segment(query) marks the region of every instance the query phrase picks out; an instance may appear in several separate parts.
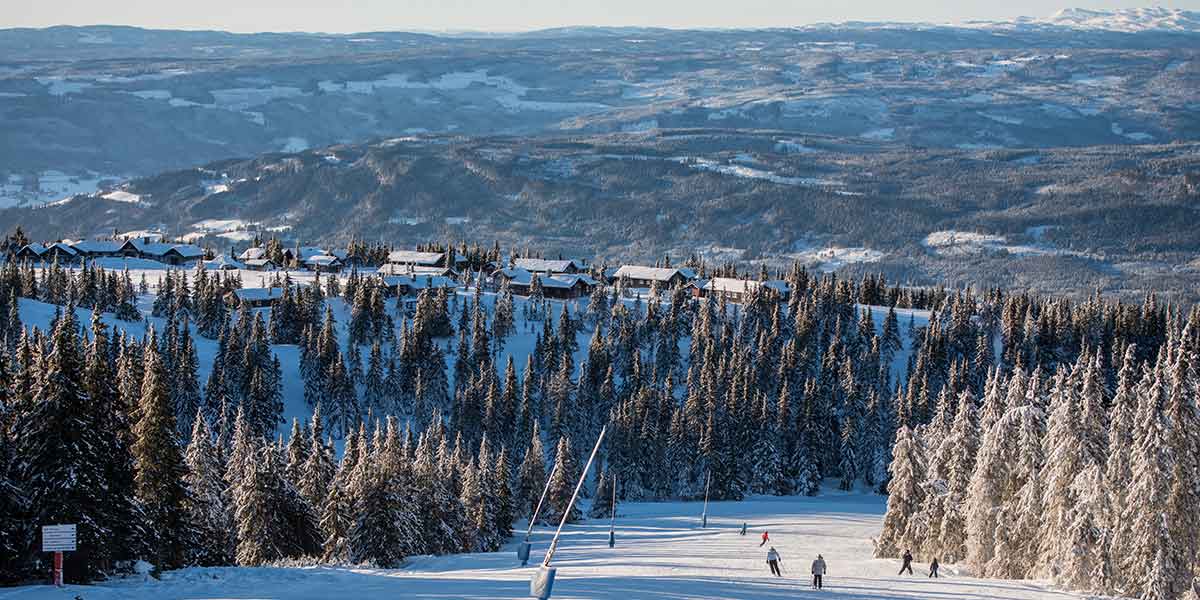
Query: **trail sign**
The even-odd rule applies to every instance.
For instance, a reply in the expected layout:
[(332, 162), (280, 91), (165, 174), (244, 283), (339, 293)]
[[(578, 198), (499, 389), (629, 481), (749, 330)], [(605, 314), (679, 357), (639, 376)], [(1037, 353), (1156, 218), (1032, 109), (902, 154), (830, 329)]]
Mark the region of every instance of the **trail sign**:
[(63, 586), (63, 552), (70, 551), (76, 551), (76, 524), (60, 524), (58, 525), (43, 525), (42, 530), (42, 551), (54, 553), (53, 574), (53, 584), (59, 587)]
[(62, 525), (46, 525), (42, 527), (42, 551), (51, 552), (76, 551), (76, 524), (64, 524)]

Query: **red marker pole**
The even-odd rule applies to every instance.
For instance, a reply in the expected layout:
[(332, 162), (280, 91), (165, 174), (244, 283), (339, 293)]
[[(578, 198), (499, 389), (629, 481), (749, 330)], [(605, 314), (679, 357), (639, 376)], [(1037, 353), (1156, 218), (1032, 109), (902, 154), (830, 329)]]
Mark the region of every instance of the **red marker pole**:
[(57, 587), (63, 587), (63, 552), (57, 550), (54, 554), (54, 585)]

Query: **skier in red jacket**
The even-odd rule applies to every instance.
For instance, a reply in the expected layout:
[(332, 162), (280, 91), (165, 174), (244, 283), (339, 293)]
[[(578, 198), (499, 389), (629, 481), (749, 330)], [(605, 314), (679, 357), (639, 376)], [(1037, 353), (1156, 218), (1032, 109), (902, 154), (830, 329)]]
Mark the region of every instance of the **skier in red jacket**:
[(764, 546), (769, 540), (769, 535), (767, 531), (762, 532), (760, 547)]

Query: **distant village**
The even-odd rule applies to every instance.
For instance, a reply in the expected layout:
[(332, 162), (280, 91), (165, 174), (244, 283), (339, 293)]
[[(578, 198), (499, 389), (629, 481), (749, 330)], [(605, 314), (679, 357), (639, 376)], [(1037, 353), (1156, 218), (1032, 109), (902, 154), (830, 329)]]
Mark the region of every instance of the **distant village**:
[[(413, 298), (424, 289), (476, 287), (495, 292), (506, 286), (513, 295), (563, 300), (590, 296), (598, 287), (611, 286), (626, 296), (681, 289), (696, 298), (710, 297), (738, 304), (765, 294), (779, 301), (787, 301), (790, 287), (783, 279), (770, 279), (764, 269), (757, 279), (734, 276), (707, 276), (703, 269), (665, 265), (644, 265), (596, 266), (580, 258), (500, 257), (498, 247), (485, 260), (442, 249), (399, 250), (377, 247), (326, 248), (313, 246), (284, 247), (277, 239), (252, 241), (245, 249), (231, 248), (227, 254), (218, 254), (194, 244), (167, 242), (161, 234), (142, 234), (76, 241), (30, 242), (7, 249), (13, 260), (45, 264), (74, 265), (93, 263), (106, 268), (131, 267), (129, 260), (150, 261), (130, 268), (178, 267), (225, 271), (304, 271), (327, 274), (355, 271), (378, 276), (391, 295)], [(243, 302), (256, 307), (270, 306), (282, 296), (282, 288), (242, 288), (230, 299), (231, 303)], [(721, 274), (733, 274), (726, 267)]]

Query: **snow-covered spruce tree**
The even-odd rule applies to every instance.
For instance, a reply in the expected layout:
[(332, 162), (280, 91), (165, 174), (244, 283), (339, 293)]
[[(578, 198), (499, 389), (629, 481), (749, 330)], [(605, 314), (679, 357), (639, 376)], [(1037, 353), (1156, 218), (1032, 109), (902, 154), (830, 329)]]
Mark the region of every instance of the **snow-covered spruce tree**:
[(518, 471), (516, 501), (518, 509), (517, 514), (531, 519), (546, 482), (545, 454), (540, 436), (540, 430), (535, 420), (531, 440)]
[[(1131, 461), (1135, 446), (1135, 435), (1139, 401), (1136, 357), (1135, 346), (1129, 345), (1125, 350), (1109, 415), (1108, 440), (1108, 453), (1104, 474), (1104, 486), (1108, 495), (1108, 501), (1104, 507), (1105, 513), (1104, 526), (1108, 531), (1109, 543), (1113, 544), (1125, 537), (1121, 532), (1129, 526), (1123, 519), (1127, 504), (1128, 489), (1132, 480)], [(1114, 560), (1111, 566), (1111, 582), (1108, 591), (1113, 592), (1118, 591), (1117, 586), (1125, 580), (1122, 561)]]
[(493, 513), (493, 523), (494, 530), (501, 544), (507, 541), (512, 535), (512, 525), (516, 518), (512, 480), (513, 468), (507, 448), (503, 447), (500, 451), (492, 474), (494, 482), (495, 506)]
[(199, 364), (192, 338), (185, 319), (180, 329), (177, 353), (173, 361), (173, 370), (169, 373), (171, 398), (179, 428), (178, 435), (182, 438), (192, 431), (192, 420), (199, 411), (202, 402), (197, 375)]
[(978, 451), (979, 435), (975, 402), (970, 392), (964, 390), (959, 396), (959, 405), (949, 434), (940, 453), (947, 474), (946, 505), (938, 536), (938, 548), (941, 562), (954, 563), (966, 559), (966, 508), (969, 485)]
[(150, 528), (156, 533), (155, 564), (160, 568), (172, 568), (182, 564), (192, 538), (183, 506), (187, 491), (184, 486), (185, 469), (181, 449), (177, 440), (177, 428), (174, 408), (169, 397), (169, 375), (164, 370), (152, 327), (143, 350), (144, 362), (144, 375), (137, 422), (133, 428), (133, 443), (131, 451), (135, 461), (135, 488), (137, 496), (145, 509)]
[(363, 380), (364, 395), (363, 400), (363, 408), (366, 413), (376, 415), (392, 414), (396, 408), (390, 405), (385, 384), (383, 359), (381, 345), (377, 339), (371, 347), (368, 360), (368, 367)]
[(893, 558), (899, 556), (906, 550), (912, 548), (914, 525), (910, 518), (917, 513), (925, 496), (920, 485), (924, 478), (924, 463), (918, 443), (914, 440), (911, 431), (906, 427), (901, 427), (897, 434), (896, 442), (893, 448), (893, 460), (889, 468), (890, 480), (888, 488), (888, 508), (884, 519), (883, 528), (875, 547), (875, 556), (879, 558)]
[(189, 550), (185, 563), (190, 565), (213, 566), (229, 564), (233, 558), (230, 551), (233, 547), (232, 520), (228, 507), (224, 479), (210, 430), (202, 413), (198, 413), (194, 421), (191, 439), (183, 459), (186, 469), (185, 484), (188, 492), (184, 502), (184, 510), (189, 526), (195, 533), (195, 542)]
[(326, 442), (320, 410), (320, 404), (317, 404), (312, 417), (310, 435), (307, 445), (307, 454), (301, 466), (297, 483), (297, 491), (302, 499), (310, 505), (318, 514), (328, 494), (336, 470), (333, 460), (333, 452)]
[[(105, 487), (104, 446), (97, 437), (99, 433), (84, 383), (84, 360), (77, 332), (79, 327), (71, 306), (58, 320), (52, 332), (47, 353), (40, 362), (40, 373), (29, 389), (29, 398), (17, 398), (11, 426), (13, 463), (4, 468), (13, 468), (19, 489), (8, 489), (9, 502), (27, 506), (29, 510), (21, 519), (27, 523), (78, 523), (79, 544), (100, 549), (112, 543), (113, 524), (107, 521), (102, 500)], [(85, 576), (91, 578), (98, 574), (103, 556), (85, 562)]]
[(580, 476), (580, 467), (569, 439), (564, 437), (559, 439), (556, 454), (555, 466), (553, 470), (553, 474), (549, 481), (549, 488), (543, 509), (546, 513), (546, 518), (552, 522), (557, 522), (567, 515), (566, 522), (576, 522), (582, 515), (577, 507), (570, 507), (570, 513), (567, 512), (575, 486)]
[(355, 469), (360, 473), (357, 485), (359, 490), (354, 512), (356, 516), (348, 533), (348, 548), (350, 562), (358, 564), (365, 563), (387, 568), (398, 566), (404, 559), (404, 550), (417, 526), (417, 518), (406, 501), (396, 474), (388, 472), (373, 460), (360, 460)]
[(598, 519), (610, 517), (613, 506), (614, 494), (613, 496), (615, 482), (611, 473), (606, 471), (601, 471), (597, 477), (596, 491), (588, 514), (589, 518)]
[(1132, 478), (1128, 489), (1127, 500), (1121, 519), (1124, 524), (1116, 533), (1113, 547), (1119, 549), (1120, 571), (1123, 577), (1115, 586), (1122, 592), (1148, 598), (1169, 597), (1170, 566), (1165, 564), (1174, 541), (1166, 520), (1169, 509), (1172, 477), (1177, 459), (1170, 444), (1172, 425), (1167, 408), (1165, 352), (1161, 352), (1153, 371), (1146, 374), (1143, 381), (1131, 467)]
[[(1173, 342), (1173, 361), (1170, 366), (1167, 410), (1173, 426), (1169, 441), (1176, 460), (1171, 476), (1172, 484), (1168, 504), (1168, 523), (1173, 544), (1169, 549), (1171, 589), (1176, 592), (1186, 589), (1192, 582), (1200, 565), (1200, 464), (1200, 408), (1197, 404), (1197, 398), (1200, 394), (1200, 377), (1197, 372), (1198, 357), (1193, 350), (1178, 342)], [(1183, 336), (1193, 335), (1186, 328)]]

